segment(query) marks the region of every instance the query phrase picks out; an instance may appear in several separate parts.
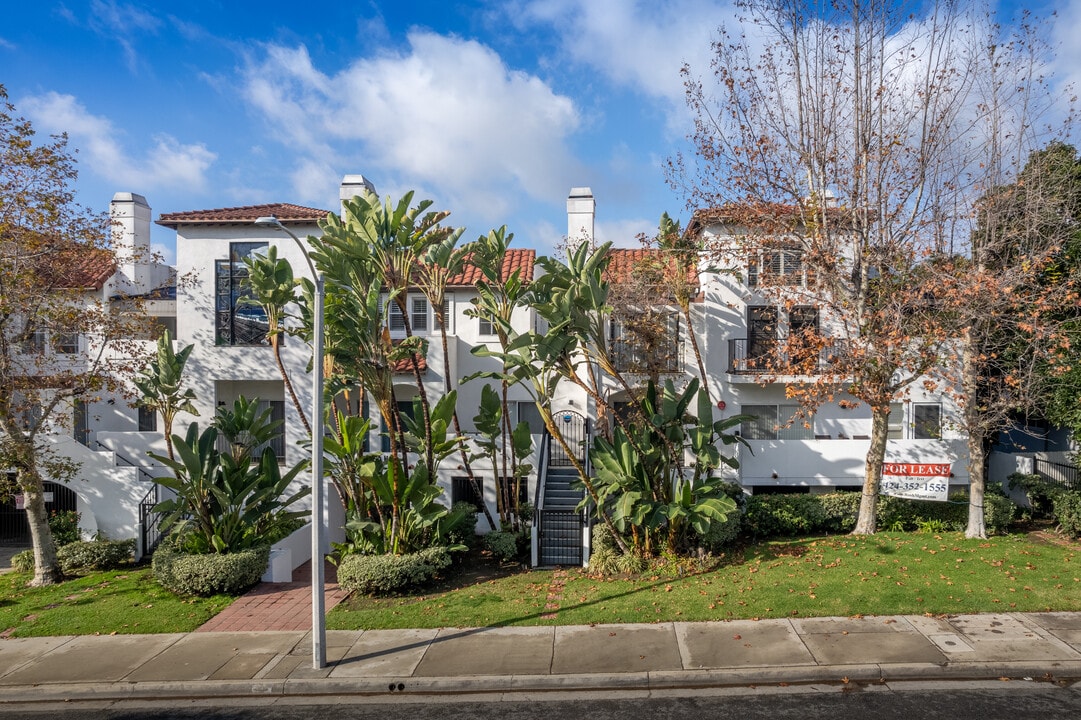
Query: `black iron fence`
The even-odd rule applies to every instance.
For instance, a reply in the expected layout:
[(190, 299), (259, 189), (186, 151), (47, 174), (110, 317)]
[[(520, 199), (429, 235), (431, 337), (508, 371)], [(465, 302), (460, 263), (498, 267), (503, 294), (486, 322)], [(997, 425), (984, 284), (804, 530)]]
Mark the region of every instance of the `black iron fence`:
[(1077, 466), (1064, 464), (1037, 458), (1034, 462), (1034, 471), (1047, 482), (1053, 484), (1066, 490), (1081, 491), (1081, 486), (1079, 482)]

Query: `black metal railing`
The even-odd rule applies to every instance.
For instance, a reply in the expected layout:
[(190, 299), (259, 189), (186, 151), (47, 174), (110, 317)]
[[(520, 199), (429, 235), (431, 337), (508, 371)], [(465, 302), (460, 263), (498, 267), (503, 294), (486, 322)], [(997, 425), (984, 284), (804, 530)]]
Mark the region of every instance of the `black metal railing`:
[(139, 503), (139, 518), (143, 553), (144, 557), (149, 557), (161, 542), (162, 536), (160, 526), (164, 513), (154, 511), (154, 509), (158, 503), (158, 486), (153, 486)]
[(835, 343), (823, 348), (818, 347), (818, 343), (810, 343), (803, 348), (798, 341), (790, 341), (785, 337), (767, 337), (765, 338), (741, 338), (728, 340), (728, 373), (753, 375), (772, 374), (800, 375), (821, 374), (831, 367), (838, 352)]
[(539, 561), (541, 565), (547, 566), (551, 565), (578, 566), (582, 565), (582, 513), (575, 511), (546, 509), (539, 512), (539, 524), (540, 546)]
[(1081, 490), (1081, 484), (1078, 477), (1078, 467), (1042, 459), (1034, 459), (1034, 470), (1042, 479), (1063, 489), (1073, 491)]

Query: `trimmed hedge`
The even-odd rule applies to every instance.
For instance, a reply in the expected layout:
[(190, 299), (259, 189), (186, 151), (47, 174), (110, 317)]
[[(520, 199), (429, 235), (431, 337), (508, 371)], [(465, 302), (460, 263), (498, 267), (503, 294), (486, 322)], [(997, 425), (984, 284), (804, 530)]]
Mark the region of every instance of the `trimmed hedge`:
[(177, 594), (205, 596), (217, 594), (239, 595), (257, 583), (266, 570), (269, 562), (270, 545), (264, 545), (226, 554), (186, 554), (164, 544), (154, 553), (152, 567), (156, 578), (163, 586)]
[[(841, 492), (818, 495), (800, 494), (757, 495), (748, 499), (744, 524), (747, 534), (754, 538), (816, 534), (832, 534), (850, 532), (854, 529), (858, 515), (861, 492)], [(889, 496), (879, 496), (877, 507), (877, 525), (880, 530), (913, 531), (925, 526), (940, 526), (950, 531), (962, 531), (967, 527), (968, 514), (967, 493), (952, 493), (950, 502), (916, 501)], [(987, 492), (984, 499), (985, 525), (988, 534), (1004, 533), (1015, 518), (1016, 506), (1007, 497)]]
[(67, 544), (57, 549), (57, 557), (61, 570), (65, 575), (81, 571), (89, 571), (118, 569), (134, 561), (135, 538), (126, 540), (116, 541), (104, 540), (80, 541)]
[(444, 547), (432, 547), (413, 553), (402, 555), (385, 554), (377, 555), (350, 554), (343, 558), (337, 569), (338, 583), (343, 590), (354, 591), (369, 595), (386, 595), (400, 593), (418, 587), (432, 580), (436, 574), (453, 564), (449, 550)]

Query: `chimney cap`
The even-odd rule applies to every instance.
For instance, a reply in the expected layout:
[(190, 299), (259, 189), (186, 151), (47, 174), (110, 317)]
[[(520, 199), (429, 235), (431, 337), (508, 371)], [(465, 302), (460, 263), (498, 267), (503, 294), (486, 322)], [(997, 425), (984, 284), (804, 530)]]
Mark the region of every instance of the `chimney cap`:
[(145, 197), (139, 194), (130, 192), (116, 192), (112, 199), (112, 203), (121, 203), (132, 202), (138, 205), (149, 206)]

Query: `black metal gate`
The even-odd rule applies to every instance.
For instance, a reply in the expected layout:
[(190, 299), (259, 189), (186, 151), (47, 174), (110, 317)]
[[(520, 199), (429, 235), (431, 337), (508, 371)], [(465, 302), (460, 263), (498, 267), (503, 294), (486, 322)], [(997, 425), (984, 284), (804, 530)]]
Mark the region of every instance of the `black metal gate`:
[[(0, 504), (0, 545), (15, 546), (29, 546), (31, 541), (28, 518), (22, 504), (22, 493), (15, 485), (13, 477), (8, 484), (9, 493)], [(44, 488), (46, 500), (45, 504), (47, 515), (56, 512), (77, 510), (77, 495), (72, 489), (63, 484), (44, 482)]]
[[(587, 449), (589, 427), (587, 419), (579, 413), (568, 410), (553, 414), (556, 426), (567, 446), (580, 463), (584, 463)], [(572, 459), (558, 439), (552, 438), (549, 447), (549, 466), (573, 466)]]

